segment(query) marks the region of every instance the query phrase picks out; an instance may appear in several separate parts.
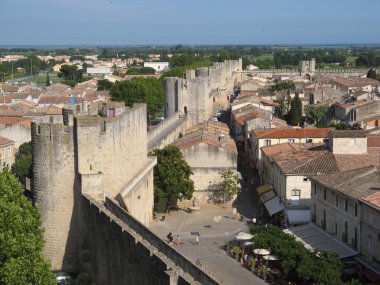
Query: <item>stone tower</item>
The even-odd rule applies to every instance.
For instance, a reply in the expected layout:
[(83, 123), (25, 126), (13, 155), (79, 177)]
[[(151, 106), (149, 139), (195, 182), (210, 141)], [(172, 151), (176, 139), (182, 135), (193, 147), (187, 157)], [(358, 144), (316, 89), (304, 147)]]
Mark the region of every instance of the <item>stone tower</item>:
[(35, 195), (36, 203), (40, 206), (42, 223), (44, 229), (45, 245), (44, 254), (51, 262), (54, 270), (61, 270), (69, 272), (78, 272), (82, 257), (81, 250), (86, 250), (86, 240), (89, 233), (83, 232), (86, 227), (81, 219), (81, 197), (83, 193), (101, 202), (106, 196), (118, 200), (123, 208), (144, 225), (148, 225), (153, 216), (153, 168), (156, 163), (155, 157), (147, 157), (147, 139), (146, 104), (136, 104), (131, 108), (125, 108), (123, 103), (113, 102), (104, 104), (99, 117), (98, 110), (81, 106), (76, 109), (64, 109), (62, 117), (56, 118), (52, 117), (45, 120), (32, 123), (33, 171), (32, 189)]
[(301, 76), (307, 75), (312, 76), (315, 74), (315, 58), (313, 58), (309, 60), (300, 61), (300, 68)]
[(187, 70), (185, 73), (185, 78), (181, 78), (171, 77), (165, 78), (165, 113), (166, 117), (171, 117), (177, 112), (182, 112), (188, 115), (189, 126), (197, 124), (204, 121), (221, 109), (226, 108), (229, 102), (229, 96), (237, 82), (236, 75), (236, 71), (242, 71), (242, 59), (237, 60), (229, 60), (222, 62), (215, 63), (209, 67), (204, 67), (193, 70)]

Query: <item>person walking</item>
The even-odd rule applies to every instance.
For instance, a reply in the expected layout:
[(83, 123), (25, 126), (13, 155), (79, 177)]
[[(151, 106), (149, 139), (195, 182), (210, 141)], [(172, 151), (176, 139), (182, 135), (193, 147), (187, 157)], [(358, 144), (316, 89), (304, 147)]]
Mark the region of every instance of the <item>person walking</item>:
[(195, 239), (196, 245), (197, 247), (199, 244), (199, 238), (200, 236), (199, 231), (196, 236), (196, 241)]

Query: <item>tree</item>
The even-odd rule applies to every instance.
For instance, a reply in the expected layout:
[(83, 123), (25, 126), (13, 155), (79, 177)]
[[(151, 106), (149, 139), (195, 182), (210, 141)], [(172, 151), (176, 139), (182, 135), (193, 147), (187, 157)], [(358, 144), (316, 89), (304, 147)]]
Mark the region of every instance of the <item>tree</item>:
[(51, 85), (50, 82), (49, 73), (47, 73), (46, 82), (46, 86), (50, 86)]
[(153, 153), (157, 158), (157, 164), (154, 168), (154, 184), (155, 210), (159, 212), (165, 212), (170, 208), (175, 206), (178, 200), (187, 199), (191, 199), (194, 191), (194, 182), (189, 178), (192, 173), (192, 169), (183, 158), (183, 156), (179, 148), (173, 145), (169, 145), (163, 149), (156, 149)]
[(232, 172), (233, 171), (226, 171), (221, 173), (221, 176), (222, 180), (218, 185), (218, 190), (222, 192), (223, 198), (223, 203), (224, 203), (229, 200), (233, 198), (232, 197), (240, 192), (240, 188), (238, 185), (238, 179), (237, 174)]
[(160, 80), (150, 77), (152, 78), (134, 78), (130, 80), (126, 81), (116, 81), (114, 85), (111, 87), (110, 92), (113, 101), (124, 101), (126, 105), (131, 107), (135, 103), (147, 103), (147, 112), (150, 117), (154, 117), (157, 112), (163, 107), (164, 101), (164, 90), (162, 82)]
[(321, 118), (322, 119), (325, 115), (327, 110), (325, 106), (319, 106), (307, 105), (305, 109), (306, 121), (309, 124), (317, 124)]
[(82, 80), (82, 72), (77, 69), (79, 68), (75, 65), (62, 65), (58, 74), (58, 77), (61, 77), (65, 79), (66, 80), (71, 80), (77, 82), (81, 82)]
[(288, 124), (293, 125), (291, 126), (296, 126), (300, 124), (302, 116), (302, 102), (299, 97), (298, 92), (296, 92), (295, 97), (292, 99), (290, 109), (288, 115)]
[(97, 90), (101, 91), (110, 90), (113, 86), (114, 84), (110, 81), (107, 79), (101, 79), (97, 81)]
[(32, 173), (32, 149), (31, 142), (27, 142), (29, 143), (25, 143), (21, 144), (18, 153), (16, 154), (15, 161), (11, 168), (12, 173), (13, 173), (17, 176), (21, 183), (25, 186), (27, 177), (31, 177)]
[(0, 284), (16, 285), (19, 284), (52, 285), (56, 283), (50, 271), (51, 269), (49, 263), (44, 260), (41, 253), (44, 243), (41, 226), (40, 215), (38, 208), (31, 203), (23, 194), (23, 189), (17, 178), (5, 168), (0, 174), (0, 254)]

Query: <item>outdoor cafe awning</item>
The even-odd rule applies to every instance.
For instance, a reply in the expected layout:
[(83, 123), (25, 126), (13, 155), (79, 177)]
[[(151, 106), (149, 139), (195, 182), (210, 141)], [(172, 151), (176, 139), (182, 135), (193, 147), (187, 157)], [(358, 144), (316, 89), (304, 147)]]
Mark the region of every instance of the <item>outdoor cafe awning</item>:
[(265, 202), (264, 204), (266, 208), (267, 209), (270, 216), (274, 215), (274, 214), (279, 212), (285, 209), (284, 205), (283, 204), (279, 198), (278, 196), (275, 197)]
[(261, 201), (264, 203), (269, 200), (275, 197), (276, 195), (276, 194), (273, 190), (269, 190), (271, 191), (268, 191), (264, 193), (260, 196)]
[(273, 189), (272, 185), (270, 184), (266, 184), (257, 188), (257, 193), (258, 191), (259, 196)]

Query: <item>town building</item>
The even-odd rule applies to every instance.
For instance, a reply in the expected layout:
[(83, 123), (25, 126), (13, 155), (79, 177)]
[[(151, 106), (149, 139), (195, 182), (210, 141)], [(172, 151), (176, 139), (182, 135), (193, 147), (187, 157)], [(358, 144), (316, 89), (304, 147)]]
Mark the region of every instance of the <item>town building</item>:
[(0, 137), (0, 169), (1, 170), (5, 167), (9, 167), (10, 169), (11, 165), (15, 162), (15, 142), (4, 137)]

